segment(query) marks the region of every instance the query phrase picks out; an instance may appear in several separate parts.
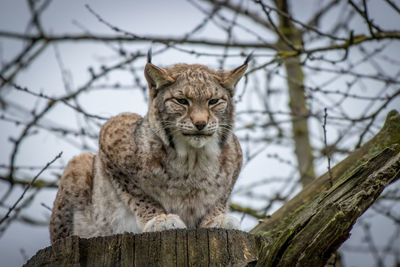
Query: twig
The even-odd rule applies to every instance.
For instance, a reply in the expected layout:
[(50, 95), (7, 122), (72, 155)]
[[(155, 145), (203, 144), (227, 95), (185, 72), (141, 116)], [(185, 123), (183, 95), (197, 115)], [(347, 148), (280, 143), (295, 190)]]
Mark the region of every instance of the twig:
[(52, 208), (48, 206), (48, 205), (43, 202), (40, 203), (41, 205), (42, 206), (51, 212), (52, 210)]
[(61, 157), (62, 153), (61, 151), (55, 158), (46, 164), (32, 180), (26, 187), (21, 195), (15, 203), (11, 206), (6, 214), (0, 221), (0, 225), (8, 218), (10, 214), (16, 207), (23, 198), (24, 196), (31, 186), (40, 175), (53, 163), (58, 159)]
[(327, 157), (328, 163), (328, 170), (330, 185), (332, 188), (333, 184), (333, 178), (331, 168), (331, 162), (330, 153), (328, 150), (327, 139), (327, 135), (326, 126), (328, 113), (327, 112), (327, 108), (325, 108), (324, 111), (324, 118), (323, 125), (324, 141), (325, 149)]

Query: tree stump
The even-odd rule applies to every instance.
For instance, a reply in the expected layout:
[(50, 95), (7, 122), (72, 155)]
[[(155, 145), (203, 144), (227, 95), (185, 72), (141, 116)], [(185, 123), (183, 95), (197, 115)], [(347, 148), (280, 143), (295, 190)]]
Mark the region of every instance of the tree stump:
[(86, 239), (73, 236), (60, 240), (51, 246), (38, 251), (24, 266), (150, 266), (251, 266), (257, 262), (258, 252), (263, 241), (263, 237), (236, 230), (216, 229), (206, 229), (190, 230), (178, 229), (158, 232), (134, 234), (128, 233), (104, 237), (98, 237)]

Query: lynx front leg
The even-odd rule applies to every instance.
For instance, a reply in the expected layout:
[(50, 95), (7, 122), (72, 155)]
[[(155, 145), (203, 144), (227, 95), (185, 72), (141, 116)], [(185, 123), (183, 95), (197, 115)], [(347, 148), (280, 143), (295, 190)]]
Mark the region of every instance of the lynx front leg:
[(240, 222), (234, 217), (227, 214), (226, 204), (219, 203), (221, 204), (216, 205), (215, 208), (210, 211), (202, 220), (200, 224), (200, 227), (209, 228), (217, 228), (234, 229), (238, 229), (240, 225)]
[(211, 228), (217, 228), (234, 229), (238, 229), (240, 225), (239, 221), (235, 217), (225, 214), (221, 214), (215, 217), (211, 218), (210, 217), (207, 221), (203, 221), (200, 226), (200, 227)]
[(186, 228), (185, 224), (178, 215), (172, 214), (166, 214), (164, 209), (159, 202), (155, 201), (152, 197), (146, 194), (138, 187), (132, 184), (128, 187), (121, 184), (114, 180), (114, 186), (119, 192), (119, 194), (124, 203), (126, 203), (132, 213), (135, 214), (138, 224), (143, 232), (151, 232), (167, 230), (169, 229)]
[(135, 180), (125, 174), (117, 168), (113, 168), (107, 157), (102, 154), (104, 162), (98, 161), (99, 170), (103, 169), (102, 166), (104, 166), (105, 174), (105, 179), (109, 179), (117, 194), (122, 201), (128, 208), (131, 213), (135, 215), (137, 224), (142, 232), (149, 232), (160, 231), (169, 229), (186, 228), (185, 224), (178, 215), (172, 214), (167, 214), (161, 204), (143, 191), (137, 184)]
[(161, 214), (156, 216), (150, 220), (146, 223), (143, 229), (144, 232), (150, 232), (161, 231), (171, 229), (186, 228), (185, 224), (178, 215), (172, 214)]
[(153, 200), (149, 196), (141, 195), (138, 201), (134, 201), (134, 207), (131, 207), (135, 212), (138, 219), (141, 223), (143, 232), (153, 232), (166, 230), (171, 229), (186, 228), (185, 224), (178, 215), (174, 214), (166, 214), (164, 210), (159, 203)]
[(178, 215), (172, 214), (166, 214), (164, 210), (158, 202), (154, 200), (149, 196), (142, 194), (135, 201), (131, 201), (131, 209), (133, 209), (138, 219), (141, 223), (143, 232), (153, 232), (167, 230), (169, 229), (186, 228), (185, 224)]

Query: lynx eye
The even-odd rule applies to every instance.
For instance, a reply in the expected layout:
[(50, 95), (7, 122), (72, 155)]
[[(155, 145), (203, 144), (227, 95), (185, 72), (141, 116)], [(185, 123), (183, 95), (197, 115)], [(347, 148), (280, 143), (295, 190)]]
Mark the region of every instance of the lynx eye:
[(189, 105), (189, 103), (187, 99), (181, 98), (175, 98), (176, 101), (180, 104), (185, 105)]
[(210, 100), (209, 100), (208, 104), (211, 105), (217, 104), (219, 101), (219, 99), (212, 99)]

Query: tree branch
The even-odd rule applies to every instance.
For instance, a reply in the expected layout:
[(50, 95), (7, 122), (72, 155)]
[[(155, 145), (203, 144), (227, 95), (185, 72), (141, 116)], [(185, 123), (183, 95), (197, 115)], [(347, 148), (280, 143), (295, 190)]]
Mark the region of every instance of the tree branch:
[(5, 215), (0, 221), (0, 225), (8, 218), (10, 214), (16, 207), (23, 198), (28, 190), (29, 190), (31, 186), (42, 173), (52, 164), (58, 159), (61, 157), (62, 153), (61, 151), (54, 159), (49, 162), (36, 174), (32, 180), (25, 188), (23, 192), (14, 204), (10, 207), (8, 211)]
[(331, 255), (349, 236), (350, 231), (354, 223), (379, 196), (385, 187), (400, 178), (400, 115), (395, 111), (391, 111), (388, 115), (384, 127), (376, 136), (332, 169), (334, 186), (330, 188), (329, 172), (325, 174), (305, 188), (300, 193), (271, 216), (254, 228), (251, 232), (264, 235), (268, 241), (264, 247), (260, 256), (260, 263), (264, 266), (323, 266)]

